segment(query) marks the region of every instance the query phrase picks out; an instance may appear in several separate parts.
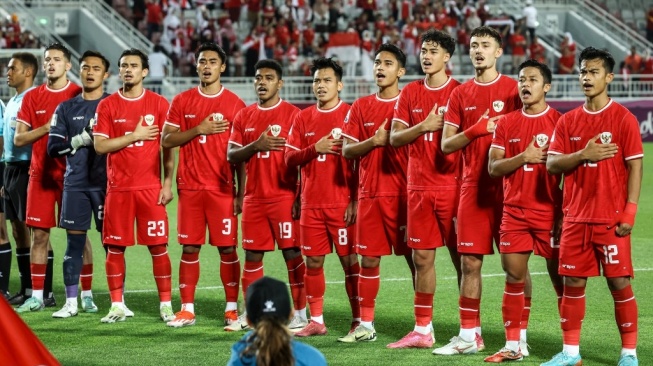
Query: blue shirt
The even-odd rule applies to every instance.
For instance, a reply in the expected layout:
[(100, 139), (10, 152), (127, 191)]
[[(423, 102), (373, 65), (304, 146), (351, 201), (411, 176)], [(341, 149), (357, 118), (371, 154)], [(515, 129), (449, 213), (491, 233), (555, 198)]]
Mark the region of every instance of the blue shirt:
[(21, 93), (16, 95), (9, 100), (7, 104), (2, 118), (4, 146), (4, 162), (12, 162), (31, 161), (32, 144), (22, 147), (14, 147), (14, 137), (16, 129), (16, 120), (17, 114), (21, 106), (24, 95), (35, 87), (30, 87)]
[[(70, 154), (66, 156), (66, 170), (64, 176), (64, 190), (73, 191), (96, 191), (105, 190), (107, 184), (106, 161), (106, 155), (97, 155), (92, 145), (79, 148), (74, 155)], [(88, 124), (94, 125), (96, 110), (97, 106), (102, 99), (106, 98), (109, 94), (104, 93), (102, 97), (96, 100), (85, 100), (81, 94), (61, 103), (55, 111), (55, 117), (51, 124), (48, 147), (58, 139), (62, 142), (66, 141), (70, 142), (73, 136), (80, 134)]]
[[(325, 366), (327, 365), (325, 357), (320, 351), (313, 347), (297, 341), (293, 339), (291, 343), (292, 352), (295, 359), (295, 366)], [(227, 365), (230, 366), (256, 366), (256, 361), (255, 357), (241, 357), (241, 354), (248, 345), (247, 340), (253, 332), (250, 331), (240, 340), (232, 346), (231, 353), (231, 357)]]

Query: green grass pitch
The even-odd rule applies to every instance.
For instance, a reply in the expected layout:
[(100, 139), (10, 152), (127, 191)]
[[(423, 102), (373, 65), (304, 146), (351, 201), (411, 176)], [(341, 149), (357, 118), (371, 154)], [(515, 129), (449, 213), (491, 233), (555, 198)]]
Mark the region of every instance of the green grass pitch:
[[(151, 270), (150, 256), (144, 247), (135, 247), (127, 250), (127, 283), (125, 296), (127, 304), (135, 313), (135, 317), (118, 324), (101, 324), (99, 319), (107, 313), (110, 305), (104, 273), (104, 254), (98, 233), (90, 234), (94, 245), (95, 265), (94, 289), (95, 301), (100, 309), (98, 314), (82, 314), (70, 319), (52, 319), (51, 314), (55, 309), (21, 315), (27, 323), (63, 365), (224, 365), (230, 356), (230, 346), (244, 334), (222, 331), (222, 316), (225, 304), (219, 276), (219, 257), (216, 249), (205, 245), (201, 255), (201, 275), (196, 296), (197, 322), (195, 326), (177, 329), (168, 328), (159, 318), (157, 293)], [(431, 355), (431, 349), (393, 350), (386, 349), (386, 344), (398, 340), (413, 328), (413, 294), (409, 272), (402, 258), (384, 257), (381, 263), (381, 287), (377, 302), (375, 326), (379, 337), (376, 342), (357, 344), (340, 344), (335, 339), (347, 332), (350, 322), (350, 311), (344, 288), (342, 271), (335, 257), (329, 257), (326, 262), (325, 320), (329, 331), (328, 335), (304, 340), (324, 352), (329, 365), (415, 365), (432, 364), (477, 365), (483, 363), (483, 358), (501, 348), (504, 343), (501, 308), (504, 279), (498, 254), (486, 258), (483, 273), (482, 320), (486, 351), (476, 355), (447, 357)], [(636, 275), (633, 284), (639, 307), (639, 340), (638, 355), (642, 365), (653, 364), (653, 269), (653, 158), (653, 144), (645, 144), (644, 179), (636, 224), (633, 234), (633, 253)], [(619, 335), (615, 324), (611, 297), (603, 278), (589, 280), (587, 291), (587, 310), (581, 338), (581, 352), (585, 365), (615, 365), (620, 351)], [(533, 256), (530, 265), (534, 286), (533, 303), (528, 335), (531, 356), (521, 363), (539, 365), (561, 350), (561, 336), (554, 292), (549, 282), (543, 259)], [(455, 275), (444, 248), (437, 255), (437, 284), (433, 320), (437, 346), (443, 345), (458, 332), (457, 292)], [(176, 200), (168, 206), (172, 239), (169, 250), (173, 266), (173, 308), (179, 310), (180, 300), (177, 288), (178, 270), (181, 248), (176, 242)], [(61, 264), (65, 248), (65, 232), (59, 228), (52, 231), (52, 241), (55, 252), (55, 289), (59, 307), (65, 300)], [(265, 274), (288, 280), (280, 252), (271, 252), (265, 256)], [(16, 264), (13, 260), (11, 291), (19, 287)]]

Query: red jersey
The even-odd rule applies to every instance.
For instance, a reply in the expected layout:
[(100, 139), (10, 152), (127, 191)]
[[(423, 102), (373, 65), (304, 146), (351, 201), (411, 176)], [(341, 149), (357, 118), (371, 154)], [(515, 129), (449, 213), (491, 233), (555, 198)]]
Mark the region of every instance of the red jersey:
[[(221, 133), (197, 136), (180, 147), (177, 177), (177, 189), (182, 190), (216, 190), (226, 193), (232, 193), (234, 185), (233, 167), (227, 160), (227, 149), (230, 131)], [(237, 113), (245, 107), (245, 103), (235, 94), (223, 87), (218, 94), (212, 95), (203, 94), (198, 86), (181, 93), (174, 98), (170, 106), (165, 123), (184, 131), (192, 129), (198, 125), (208, 116), (214, 113), (221, 113), (224, 119), (232, 123)]]
[[(52, 123), (56, 124), (56, 120), (53, 116), (58, 105), (62, 102), (77, 96), (81, 91), (81, 87), (69, 81), (64, 88), (57, 90), (50, 89), (47, 84), (43, 84), (26, 93), (17, 115), (17, 121), (27, 125), (32, 130), (36, 129), (48, 123)], [(47, 148), (48, 136), (47, 134), (33, 142), (30, 169), (30, 179), (53, 179), (59, 181), (63, 181), (66, 164), (65, 158), (52, 158), (47, 155)]]
[[(298, 151), (310, 149), (309, 160), (304, 164), (300, 165), (301, 171), (301, 192), (302, 208), (325, 208), (346, 207), (352, 199), (352, 193), (356, 188), (356, 183), (353, 166), (353, 161), (346, 159), (340, 155), (326, 154), (316, 154), (314, 145), (323, 137), (330, 133), (333, 138), (341, 138), (337, 135), (341, 130), (342, 123), (350, 109), (349, 105), (341, 101), (334, 108), (327, 110), (321, 110), (315, 105), (300, 111), (295, 118), (286, 146), (290, 149)], [(334, 128), (339, 129), (334, 132)]]
[[(461, 171), (460, 156), (460, 151), (447, 155), (443, 154), (441, 148), (442, 130), (424, 134), (408, 145), (409, 155), (407, 173), (407, 186), (409, 190), (455, 190), (459, 188)], [(438, 105), (438, 113), (442, 116), (445, 112), (448, 99), (452, 92), (461, 83), (449, 77), (444, 84), (437, 88), (430, 88), (424, 79), (411, 82), (405, 86), (395, 107), (394, 120), (403, 124), (407, 127), (415, 126), (427, 118), (434, 105)]]
[(526, 41), (525, 37), (521, 34), (517, 33), (515, 33), (511, 35), (509, 39), (509, 43), (512, 48), (512, 55), (515, 56), (521, 56), (526, 55)]
[[(517, 88), (517, 82), (510, 77), (499, 74), (496, 79), (488, 83), (481, 83), (472, 79), (460, 85), (451, 94), (445, 114), (445, 123), (456, 127), (459, 131), (463, 131), (476, 124), (485, 111), (489, 110), (489, 117), (506, 114), (522, 107)], [(492, 134), (473, 139), (462, 151), (463, 165), (462, 185), (483, 187), (501, 184), (501, 180), (491, 179), (488, 172), (488, 153), (492, 138)]]
[[(298, 174), (297, 167), (288, 167), (284, 160), (284, 151), (259, 151), (246, 162), (247, 179), (244, 200), (250, 202), (271, 203), (294, 198), (297, 186), (297, 180)], [(292, 122), (299, 109), (291, 104), (280, 99), (276, 105), (268, 108), (261, 107), (257, 104), (250, 105), (239, 112), (234, 120), (231, 136), (228, 142), (240, 147), (245, 146), (257, 140), (260, 136), (270, 125), (273, 129), (269, 133), (287, 139)]]
[(606, 106), (597, 112), (591, 112), (581, 106), (563, 115), (557, 123), (548, 154), (570, 154), (584, 149), (590, 139), (600, 133), (599, 143), (614, 143), (618, 145), (618, 151), (615, 157), (593, 163), (587, 162), (564, 174), (563, 211), (567, 222), (602, 224), (613, 224), (616, 218), (626, 205), (628, 193), (627, 187), (628, 177), (626, 161), (643, 157), (643, 150), (638, 119), (618, 102), (611, 100)]
[[(160, 131), (162, 130), (169, 104), (165, 98), (149, 90), (144, 90), (140, 97), (134, 98), (123, 97), (121, 90), (102, 100), (97, 107), (96, 118), (97, 123), (92, 134), (111, 139), (131, 134), (142, 116), (144, 124), (157, 125)], [(109, 153), (107, 157), (107, 165), (108, 191), (146, 190), (161, 187), (161, 170), (160, 137), (153, 140), (139, 141), (117, 151)]]
[[(389, 145), (374, 149), (364, 156), (360, 157), (359, 174), (359, 187), (358, 198), (407, 195), (405, 174), (408, 162), (408, 152), (407, 147), (395, 148)], [(360, 98), (354, 102), (343, 124), (343, 136), (357, 142), (363, 141), (373, 136), (382, 123), (387, 120), (385, 129), (390, 130), (394, 107), (400, 96), (390, 99), (382, 99), (375, 94)]]
[[(554, 208), (560, 206), (562, 198), (562, 193), (560, 189), (560, 175), (551, 175), (547, 172), (546, 164), (526, 164), (503, 178), (504, 205), (513, 206), (530, 210), (547, 212), (549, 214), (554, 214)], [(491, 147), (505, 151), (505, 159), (511, 158), (523, 152), (531, 143), (533, 136), (536, 136), (536, 148), (548, 144), (552, 135), (557, 121), (561, 114), (556, 110), (548, 106), (544, 111), (536, 115), (527, 115), (521, 109), (507, 114), (498, 125), (495, 131)]]

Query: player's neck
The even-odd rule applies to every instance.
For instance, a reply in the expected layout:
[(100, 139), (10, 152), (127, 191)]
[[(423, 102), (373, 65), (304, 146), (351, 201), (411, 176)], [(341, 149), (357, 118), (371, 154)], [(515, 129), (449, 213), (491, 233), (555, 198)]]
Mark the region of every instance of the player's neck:
[(380, 87), (377, 93), (378, 96), (383, 99), (391, 99), (396, 97), (400, 92), (399, 88), (398, 83), (395, 83), (391, 85), (386, 87)]
[(66, 77), (59, 77), (61, 78), (53, 79), (47, 79), (47, 86), (49, 89), (56, 90), (63, 89), (68, 83), (68, 81)]
[(431, 88), (437, 88), (443, 85), (448, 80), (448, 76), (445, 71), (444, 69), (439, 72), (432, 74), (427, 74), (425, 78), (426, 85)]
[(333, 108), (338, 105), (339, 101), (340, 101), (339, 98), (335, 98), (335, 99), (328, 101), (324, 102), (318, 101), (317, 105), (319, 110), (329, 110)]
[(103, 88), (102, 87), (98, 87), (93, 89), (88, 89), (84, 88), (82, 92), (82, 98), (85, 100), (96, 100), (101, 98), (104, 92)]
[(479, 70), (475, 70), (475, 80), (481, 83), (488, 83), (496, 79), (499, 74), (496, 68), (492, 67), (492, 68), (481, 69)]
[(600, 94), (592, 97), (586, 97), (585, 108), (588, 110), (594, 112), (598, 111), (605, 107), (609, 102), (610, 98), (608, 96), (606, 92)]
[(125, 85), (124, 84), (121, 92), (124, 97), (131, 98), (135, 98), (140, 97), (143, 93), (143, 86), (140, 82), (139, 84), (129, 86)]
[(26, 90), (33, 86), (33, 83), (28, 83), (26, 82), (15, 88), (16, 92), (16, 95), (18, 95), (22, 93)]
[(267, 100), (263, 101), (259, 99), (258, 103), (259, 107), (264, 108), (269, 108), (274, 106), (279, 102), (280, 98), (278, 94), (276, 94), (276, 95)]
[(543, 99), (533, 104), (523, 106), (523, 112), (528, 115), (536, 115), (542, 113), (547, 108), (547, 104), (545, 100)]
[(200, 84), (200, 89), (203, 94), (209, 95), (213, 95), (217, 94), (221, 91), (222, 87), (222, 86), (219, 80), (216, 80), (218, 81), (209, 84), (203, 83)]

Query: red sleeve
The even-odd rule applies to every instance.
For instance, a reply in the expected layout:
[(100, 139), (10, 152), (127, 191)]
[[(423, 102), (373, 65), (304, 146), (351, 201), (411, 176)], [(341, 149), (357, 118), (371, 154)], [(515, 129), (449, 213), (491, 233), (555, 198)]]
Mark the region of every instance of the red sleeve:
[(500, 149), (505, 151), (505, 132), (506, 128), (503, 126), (505, 126), (507, 121), (503, 120), (502, 123), (499, 123), (496, 128), (493, 137), (491, 145), (491, 148), (495, 148)]
[(30, 127), (33, 120), (35, 119), (33, 113), (34, 110), (33, 105), (33, 100), (32, 96), (35, 89), (32, 90), (24, 95), (21, 106), (17, 114), (17, 121), (25, 124)]
[(163, 128), (166, 120), (167, 113), (169, 109), (169, 103), (164, 97), (160, 97), (158, 114), (157, 119), (158, 119), (158, 123), (159, 131), (162, 131)]
[(238, 113), (234, 119), (231, 134), (229, 139), (229, 143), (231, 143), (241, 147), (243, 146), (242, 129), (242, 123), (241, 121), (245, 113), (245, 108), (238, 112)]
[(410, 102), (408, 92), (409, 88), (407, 87), (402, 91), (394, 109), (393, 121), (396, 121), (401, 123), (407, 127), (413, 126), (410, 116)]
[(642, 139), (640, 131), (639, 123), (635, 116), (629, 113), (624, 118), (622, 122), (622, 126), (624, 137), (623, 142), (624, 146), (620, 146), (623, 150), (623, 155), (625, 160), (629, 160), (641, 158), (643, 157), (643, 150)]
[(558, 121), (555, 128), (554, 132), (551, 138), (551, 143), (548, 149), (548, 155), (554, 155), (567, 154), (571, 153), (567, 144), (568, 141), (567, 136), (565, 120), (567, 119), (563, 115)]
[(445, 124), (448, 124), (460, 129), (462, 121), (461, 113), (460, 109), (459, 90), (459, 86), (458, 88), (454, 89), (448, 101), (444, 118)]
[(360, 117), (358, 103), (354, 102), (347, 115), (345, 118), (342, 129), (342, 135), (356, 142), (359, 142), (360, 136)]
[(106, 138), (111, 138), (111, 120), (110, 107), (108, 104), (107, 99), (101, 101), (98, 105), (96, 112), (96, 124), (93, 130), (93, 135), (102, 136)]
[(181, 128), (181, 123), (182, 119), (180, 114), (182, 101), (181, 95), (174, 96), (174, 98), (167, 113), (166, 119), (165, 123), (177, 128)]
[(289, 133), (284, 156), (285, 160), (287, 166), (300, 166), (305, 164), (318, 156), (314, 144), (305, 147), (302, 137), (303, 133), (302, 113), (296, 113), (292, 126)]

